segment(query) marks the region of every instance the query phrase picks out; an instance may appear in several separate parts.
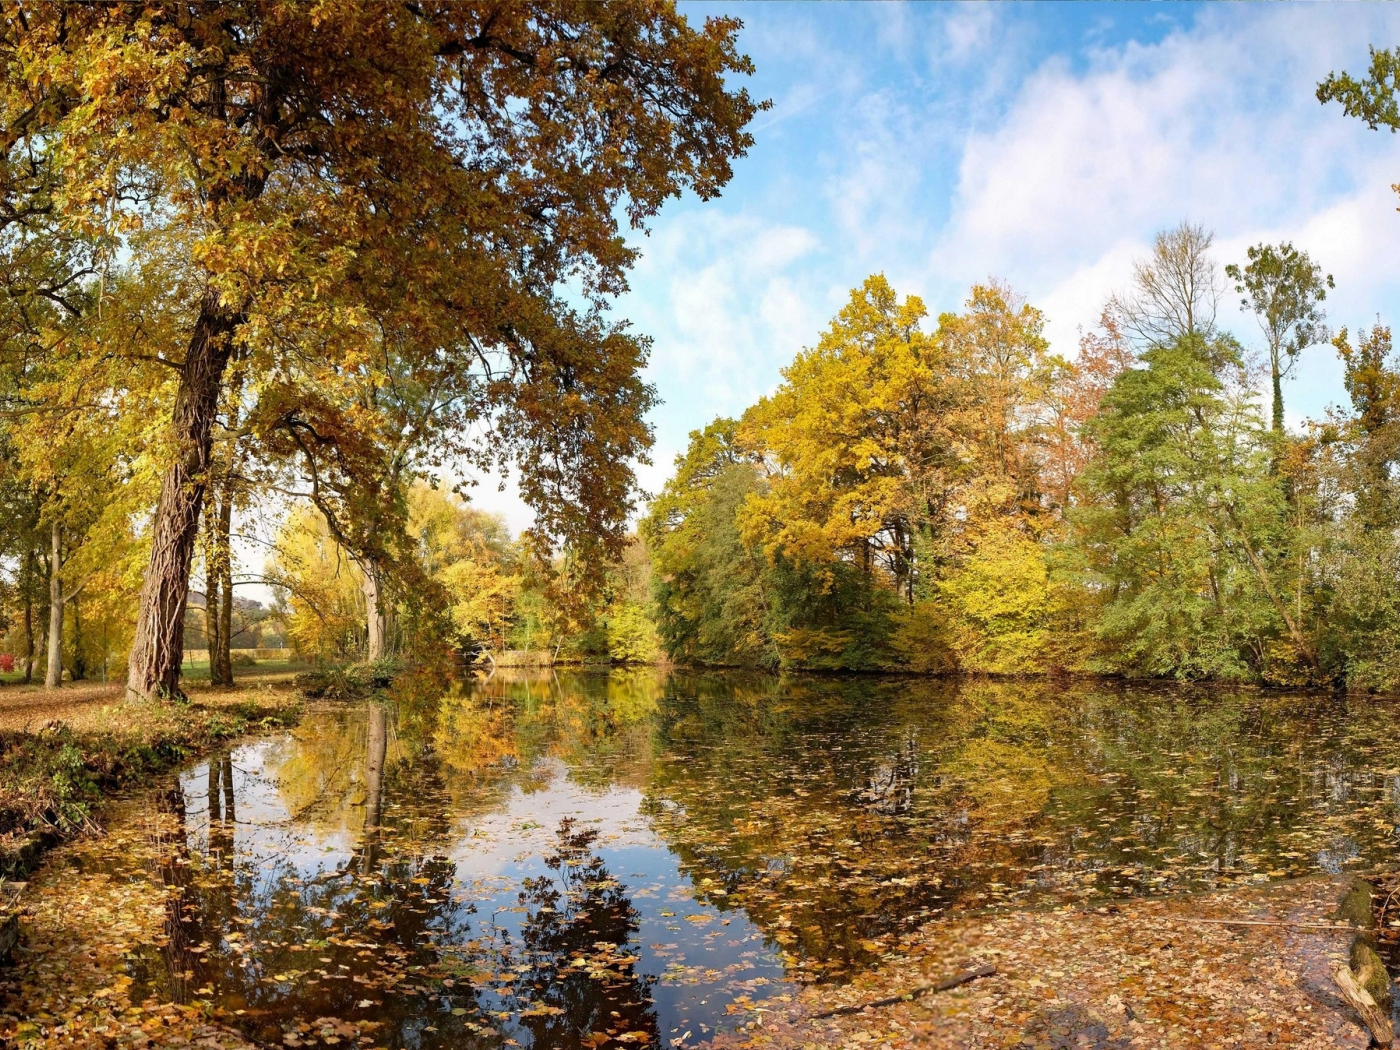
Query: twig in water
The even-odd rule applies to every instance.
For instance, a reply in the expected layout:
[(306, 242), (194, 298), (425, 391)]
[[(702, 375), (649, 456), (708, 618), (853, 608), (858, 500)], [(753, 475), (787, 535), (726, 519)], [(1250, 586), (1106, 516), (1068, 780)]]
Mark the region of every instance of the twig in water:
[(964, 971), (938, 982), (918, 986), (896, 995), (863, 1003), (839, 1007), (813, 1014), (813, 1018), (819, 1019), (860, 1012), (867, 1008), (886, 1006), (913, 999), (923, 995), (952, 989), (980, 978), (996, 974), (996, 967), (990, 964), (982, 964), (972, 969)]
[(1343, 931), (1353, 933), (1364, 932), (1360, 928), (1345, 924), (1272, 921), (1264, 920), (1219, 919), (1188, 917), (1175, 917), (1170, 921), (1204, 924), (1236, 925)]

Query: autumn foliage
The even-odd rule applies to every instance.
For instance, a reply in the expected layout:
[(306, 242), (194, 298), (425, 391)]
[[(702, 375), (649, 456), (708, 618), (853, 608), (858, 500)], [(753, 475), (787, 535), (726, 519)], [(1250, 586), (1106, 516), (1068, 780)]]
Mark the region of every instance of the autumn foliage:
[[(738, 22), (718, 17), (694, 27), (669, 4), (254, 2), (209, 4), (2, 4), (0, 14), (0, 243), (9, 285), (4, 366), (7, 397), (39, 409), (45, 428), (102, 427), (92, 438), (120, 440), (149, 512), (148, 553), (131, 645), (129, 688), (134, 694), (177, 693), (184, 608), (208, 493), (227, 479), (296, 480), (364, 571), (372, 632), (402, 559), (405, 485), (450, 460), (463, 469), (512, 466), (536, 517), (536, 546), (565, 542), (599, 566), (619, 552), (634, 493), (632, 465), (648, 448), (651, 391), (639, 376), (648, 344), (606, 313), (634, 257), (620, 224), (642, 227), (666, 199), (688, 189), (708, 199), (727, 182), (757, 104), (725, 79), (750, 69), (733, 44)], [(47, 488), (30, 516), (47, 525), (68, 510)], [(252, 443), (230, 462), (223, 436)]]

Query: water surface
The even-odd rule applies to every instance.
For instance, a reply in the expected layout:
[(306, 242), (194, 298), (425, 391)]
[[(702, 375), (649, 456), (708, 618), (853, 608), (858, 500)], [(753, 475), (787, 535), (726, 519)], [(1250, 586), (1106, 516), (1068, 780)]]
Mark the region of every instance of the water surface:
[(841, 979), (878, 961), (905, 934), (944, 911), (1187, 891), (1365, 866), (1395, 857), (1400, 816), (1400, 745), (1392, 703), (1117, 686), (662, 674), (497, 676), (436, 689), (407, 686), (393, 702), (314, 708), (295, 732), (254, 741), (187, 770), (158, 797), (175, 824), (173, 851), (157, 876), (175, 888), (164, 942), (131, 962), (131, 976), (150, 992), (183, 1002), (205, 1001), (253, 1037), (294, 1046), (353, 1039), (349, 1023), (371, 1021), (374, 1044), (395, 1047), (684, 1045), (751, 1020), (767, 999), (790, 995), (800, 982)]

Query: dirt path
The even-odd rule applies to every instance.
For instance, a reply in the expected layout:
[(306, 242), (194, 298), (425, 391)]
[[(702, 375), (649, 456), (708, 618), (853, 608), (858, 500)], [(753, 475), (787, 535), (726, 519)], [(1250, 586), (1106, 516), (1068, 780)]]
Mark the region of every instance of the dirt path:
[[(0, 686), (0, 730), (35, 731), (51, 721), (61, 721), (78, 731), (95, 728), (102, 710), (122, 700), (123, 683), (78, 682), (53, 689), (36, 686), (10, 685)], [(207, 682), (189, 681), (183, 683), (192, 700), (202, 703), (217, 703), (244, 695), (249, 688), (284, 684), (294, 677), (293, 673), (281, 670), (261, 672), (256, 668), (237, 675), (237, 685), (231, 690), (211, 690)]]
[[(1248, 1047), (1365, 1048), (1370, 1041), (1358, 1020), (1336, 995), (1329, 971), (1331, 958), (1344, 958), (1350, 935), (1345, 932), (1282, 927), (1213, 925), (1192, 920), (1231, 918), (1293, 923), (1327, 923), (1350, 879), (1323, 878), (1175, 900), (1132, 902), (1099, 910), (1022, 912), (938, 921), (927, 926), (879, 971), (842, 990), (811, 989), (761, 1024), (718, 1046), (823, 1047), (870, 1045), (1029, 1050)], [(925, 999), (831, 1019), (813, 1018), (821, 1010), (876, 999), (965, 970), (979, 963), (992, 963), (998, 974)]]

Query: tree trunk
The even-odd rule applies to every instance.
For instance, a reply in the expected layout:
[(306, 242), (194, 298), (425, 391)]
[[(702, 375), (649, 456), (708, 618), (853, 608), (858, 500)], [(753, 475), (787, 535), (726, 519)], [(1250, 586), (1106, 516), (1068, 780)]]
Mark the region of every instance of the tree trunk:
[(183, 644), (183, 622), (188, 593), (192, 560), (208, 478), (212, 428), (231, 351), (231, 337), (238, 324), (238, 315), (221, 304), (218, 291), (211, 289), (205, 293), (183, 365), (172, 417), (172, 430), (178, 452), (166, 471), (152, 526), (152, 549), (141, 593), (137, 624), (131, 653), (127, 689), (129, 697), (178, 696)]
[(220, 576), (219, 634), (218, 663), (219, 685), (234, 686), (231, 656), (233, 593), (230, 534), (232, 501), (231, 481), (225, 477), (217, 495), (219, 504), (216, 528), (219, 553), (218, 565)]
[(363, 594), (365, 599), (367, 623), (367, 644), (366, 659), (371, 662), (387, 657), (387, 644), (388, 622), (384, 605), (383, 582), (383, 569), (381, 563), (373, 557), (367, 556), (357, 559), (363, 574)]
[(49, 579), (49, 620), (46, 675), (44, 684), (49, 688), (57, 688), (62, 684), (62, 633), (64, 614), (64, 604), (60, 580), (61, 560), (61, 526), (56, 519), (51, 525), (51, 555)]
[(1272, 427), (1275, 433), (1281, 436), (1284, 432), (1284, 404), (1281, 389), (1281, 377), (1279, 368), (1276, 363), (1272, 370)]
[(216, 528), (211, 528), (207, 550), (205, 618), (205, 631), (211, 684), (220, 685), (217, 654), (220, 650), (220, 603), (219, 599), (220, 581), (214, 535)]
[(76, 593), (71, 600), (74, 619), (72, 645), (73, 650), (72, 669), (72, 681), (86, 680), (86, 664), (83, 652), (80, 613), (81, 605)]
[(36, 568), (34, 553), (31, 549), (26, 555), (27, 567), (25, 593), (25, 612), (24, 617), (26, 645), (24, 676), (23, 680), (26, 685), (32, 683), (35, 652), (33, 587), (35, 582)]

